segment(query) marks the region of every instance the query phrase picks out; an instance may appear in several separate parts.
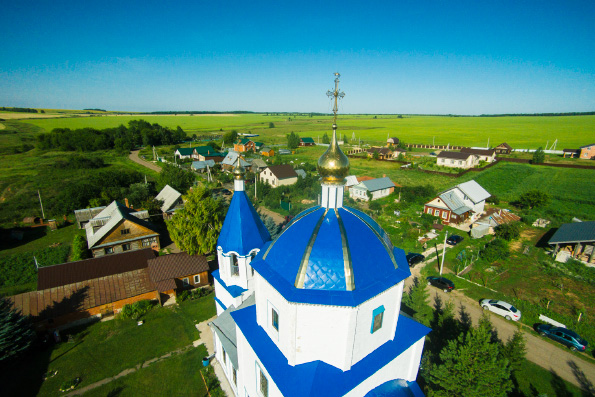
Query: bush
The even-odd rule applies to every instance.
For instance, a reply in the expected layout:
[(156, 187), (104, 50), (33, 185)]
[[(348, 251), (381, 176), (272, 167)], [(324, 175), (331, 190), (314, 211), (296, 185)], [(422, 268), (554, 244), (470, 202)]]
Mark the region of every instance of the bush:
[(533, 189), (521, 194), (518, 200), (518, 205), (522, 208), (529, 208), (531, 209), (544, 206), (549, 202), (549, 196), (545, 193), (535, 189)]
[(511, 241), (517, 239), (520, 235), (520, 222), (512, 222), (500, 225), (495, 228), (495, 237), (503, 239), (507, 241)]
[(489, 203), (497, 205), (500, 203), (500, 200), (498, 196), (494, 195), (493, 195), (486, 199), (487, 204), (488, 203)]
[(79, 234), (74, 237), (72, 248), (71, 261), (76, 261), (85, 259), (89, 258), (88, 244), (84, 236)]
[(176, 296), (176, 303), (180, 303), (187, 300), (193, 300), (201, 298), (209, 294), (212, 290), (210, 287), (204, 287), (200, 288), (196, 288), (191, 290), (185, 290), (181, 293)]
[(509, 255), (508, 246), (506, 241), (497, 237), (486, 245), (483, 250), (480, 251), (481, 258), (490, 263), (499, 260), (506, 259)]
[(151, 310), (154, 304), (149, 300), (141, 300), (130, 304), (124, 305), (120, 313), (122, 318), (131, 318), (137, 320)]

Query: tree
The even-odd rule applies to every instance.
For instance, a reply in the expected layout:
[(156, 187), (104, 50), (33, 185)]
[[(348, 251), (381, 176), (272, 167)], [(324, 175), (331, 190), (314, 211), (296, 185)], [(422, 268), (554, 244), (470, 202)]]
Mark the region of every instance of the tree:
[(273, 122), (269, 122), (268, 127), (271, 128), (275, 128), (275, 126)]
[(297, 134), (292, 131), (290, 134), (287, 134), (287, 144), (289, 149), (294, 149), (298, 147), (299, 147), (300, 142), (300, 138), (298, 134)]
[(499, 225), (495, 229), (495, 235), (497, 238), (501, 238), (507, 241), (511, 241), (517, 239), (520, 235), (520, 222), (511, 222)]
[(345, 144), (345, 145), (349, 143), (348, 139), (346, 134), (344, 134), (343, 137), (343, 144)]
[(83, 235), (79, 234), (74, 237), (72, 247), (71, 261), (76, 261), (85, 259), (89, 258), (89, 254), (87, 241)]
[(224, 219), (224, 208), (221, 201), (213, 198), (210, 190), (203, 186), (200, 186), (195, 188), (183, 197), (185, 204), (183, 209), (176, 211), (172, 219), (166, 222), (170, 237), (177, 247), (191, 255), (206, 254), (214, 251), (216, 244)]
[(190, 187), (194, 184), (196, 178), (194, 174), (190, 171), (185, 170), (181, 168), (166, 163), (162, 168), (162, 170), (158, 178), (158, 189), (160, 190), (167, 185), (175, 189), (181, 193), (187, 192)]
[(323, 137), (322, 138), (322, 143), (324, 144), (328, 144), (330, 143), (330, 139), (328, 135), (326, 134), (328, 133), (324, 133)]
[(35, 337), (35, 333), (28, 318), (24, 316), (18, 311), (13, 308), (11, 302), (5, 298), (0, 298), (0, 363), (6, 363), (10, 359), (14, 358), (25, 352), (32, 344)]
[(279, 225), (275, 222), (273, 218), (267, 215), (263, 215), (265, 216), (262, 216), (263, 222), (265, 226), (269, 232), (270, 235), (272, 240), (276, 239), (280, 233), (281, 229), (280, 225)]
[(523, 363), (525, 359), (526, 351), (526, 341), (521, 331), (518, 329), (502, 348), (502, 353), (504, 357), (508, 359), (513, 375), (516, 375), (520, 370)]
[(490, 263), (499, 260), (506, 259), (509, 255), (508, 247), (506, 241), (500, 238), (496, 238), (487, 244), (485, 246), (480, 252), (481, 258)]
[(373, 155), (373, 159), (378, 160), (379, 158), (379, 154), (378, 152), (374, 152)]
[(427, 280), (423, 277), (420, 278), (416, 277), (413, 284), (409, 289), (408, 293), (403, 295), (403, 304), (409, 308), (414, 312), (413, 317), (422, 324), (429, 325), (433, 312), (431, 307), (426, 302), (429, 296), (427, 289)]
[(545, 160), (545, 154), (541, 147), (540, 147), (533, 153), (532, 164), (543, 164)]
[(231, 131), (224, 134), (223, 136), (223, 140), (225, 144), (232, 144), (237, 141), (238, 134), (236, 130), (231, 130)]
[(513, 388), (510, 365), (508, 359), (501, 354), (499, 343), (493, 341), (491, 325), (485, 316), (483, 317), (478, 326), (460, 334), (456, 340), (451, 340), (445, 348), (440, 352), (439, 356), (441, 363), (435, 366), (429, 373), (428, 379), (438, 389), (434, 395), (441, 396), (506, 396)]
[(129, 190), (127, 194), (127, 198), (129, 199), (129, 203), (133, 205), (135, 209), (136, 208), (140, 208), (142, 203), (150, 198), (155, 196), (152, 186), (143, 182), (139, 182), (130, 185)]
[(549, 202), (549, 196), (545, 193), (535, 189), (528, 191), (524, 193), (519, 197), (518, 202), (521, 208), (529, 208), (531, 209), (543, 206)]

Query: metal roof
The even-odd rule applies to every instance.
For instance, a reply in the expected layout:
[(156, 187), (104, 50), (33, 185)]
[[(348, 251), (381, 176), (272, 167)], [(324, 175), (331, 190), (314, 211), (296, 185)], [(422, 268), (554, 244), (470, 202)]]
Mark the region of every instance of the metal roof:
[(282, 164), (284, 165), (277, 165), (269, 166), (267, 169), (275, 176), (279, 179), (283, 179), (296, 177), (298, 176), (296, 172), (291, 165), (287, 164)]
[(346, 177), (345, 182), (345, 186), (349, 187), (352, 186), (356, 185), (359, 183), (356, 176), (354, 175), (350, 175)]
[(589, 221), (585, 222), (567, 223), (561, 226), (548, 241), (549, 244), (568, 243), (595, 241), (595, 221)]
[[(229, 151), (227, 155), (225, 157), (222, 162), (222, 164), (226, 165), (235, 166), (237, 162), (237, 159), (239, 155), (239, 153), (234, 151)], [(240, 162), (241, 166), (244, 167), (249, 167), (251, 163), (249, 163), (242, 158)]]
[(466, 160), (473, 155), (469, 153), (453, 152), (443, 151), (439, 153), (437, 157), (440, 158), (444, 158), (462, 160)]
[(301, 142), (308, 143), (315, 143), (313, 139), (314, 138), (307, 137), (303, 137), (305, 138), (300, 138)]
[(295, 171), (298, 175), (299, 176), (303, 178), (305, 178), (307, 175), (306, 171), (302, 169), (296, 169)]
[(176, 190), (167, 184), (159, 193), (156, 197), (156, 200), (162, 200), (163, 204), (161, 208), (162, 212), (168, 212), (171, 208), (175, 206), (176, 202), (179, 200), (182, 195)]
[(439, 197), (449, 209), (457, 215), (461, 215), (471, 210), (471, 208), (465, 205), (465, 204), (457, 194), (452, 189), (439, 195)]
[(389, 177), (382, 177), (384, 178), (379, 178), (363, 181), (360, 183), (365, 186), (368, 191), (372, 192), (393, 187), (395, 187), (395, 184), (391, 181)]
[(198, 170), (205, 169), (207, 166), (212, 167), (215, 165), (215, 161), (211, 159), (203, 161), (196, 161), (192, 162), (191, 167), (193, 169)]
[(472, 180), (455, 186), (460, 189), (467, 197), (476, 204), (487, 199), (492, 195), (488, 192), (475, 181)]
[(191, 156), (193, 153), (194, 148), (179, 148), (175, 151), (178, 152), (180, 155), (185, 156)]
[(80, 223), (82, 221), (87, 221), (95, 216), (99, 213), (104, 209), (107, 207), (106, 206), (102, 206), (98, 207), (75, 210), (74, 212), (76, 220)]

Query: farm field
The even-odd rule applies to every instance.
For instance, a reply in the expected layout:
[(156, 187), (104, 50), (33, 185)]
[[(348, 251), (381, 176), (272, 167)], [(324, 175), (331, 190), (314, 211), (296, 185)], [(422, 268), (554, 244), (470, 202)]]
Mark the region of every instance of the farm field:
[[(491, 147), (505, 141), (517, 148), (536, 149), (558, 140), (557, 148), (575, 148), (595, 141), (595, 116), (523, 117), (457, 117), (435, 116), (407, 116), (401, 117), (385, 115), (341, 115), (338, 121), (340, 136), (346, 135), (350, 140), (354, 133), (357, 140), (361, 139), (367, 143), (384, 144), (388, 135), (395, 136), (409, 143), (448, 145), (486, 146), (489, 138)], [(99, 129), (115, 127), (133, 120), (143, 119), (149, 122), (172, 128), (179, 126), (190, 134), (216, 132), (234, 129), (241, 133), (257, 133), (266, 143), (285, 142), (285, 135), (293, 131), (303, 136), (320, 137), (325, 133), (331, 133), (330, 125), (333, 119), (329, 116), (304, 116), (253, 114), (220, 114), (216, 115), (103, 115), (95, 117), (83, 117), (44, 119), (32, 119), (25, 121), (48, 132), (55, 128), (79, 128), (90, 127)], [(276, 128), (268, 128), (269, 122), (273, 122)]]

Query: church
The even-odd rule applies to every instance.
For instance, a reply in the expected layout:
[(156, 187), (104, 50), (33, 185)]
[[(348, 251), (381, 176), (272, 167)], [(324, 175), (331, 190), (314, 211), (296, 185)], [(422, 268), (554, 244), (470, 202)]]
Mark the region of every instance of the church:
[(345, 95), (338, 90), (339, 76), (337, 72), (334, 90), (327, 93), (334, 101), (332, 142), (318, 162), (322, 190), (320, 204), (298, 214), (273, 241), (246, 194), (242, 166), (238, 163), (233, 170), (235, 191), (217, 243), (219, 270), (213, 272), (218, 317), (210, 323), (214, 338), (216, 355), (236, 396), (247, 397), (302, 396), (424, 396), (416, 382), (425, 339), (430, 329), (399, 312), (405, 279), (411, 275), (404, 251), (394, 246), (385, 231), (367, 214), (343, 205), (344, 182), (349, 170), (349, 161), (337, 144), (337, 101)]

